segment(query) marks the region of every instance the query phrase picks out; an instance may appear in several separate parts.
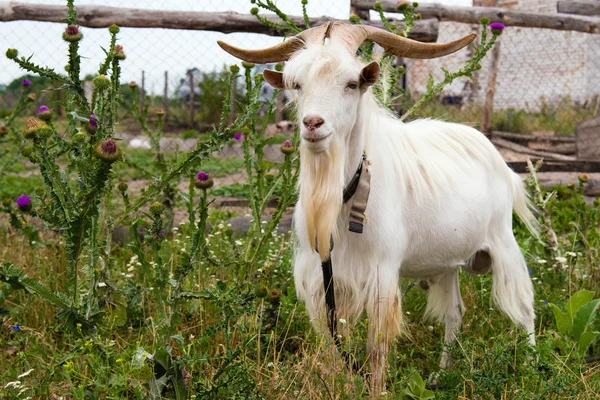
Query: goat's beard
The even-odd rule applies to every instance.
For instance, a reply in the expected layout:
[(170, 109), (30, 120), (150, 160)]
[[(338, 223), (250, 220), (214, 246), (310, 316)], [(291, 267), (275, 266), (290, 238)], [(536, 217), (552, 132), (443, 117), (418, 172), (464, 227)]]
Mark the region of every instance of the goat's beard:
[(328, 149), (317, 153), (311, 151), (302, 146), (300, 148), (301, 165), (300, 170), (300, 200), (305, 212), (306, 226), (309, 242), (313, 250), (318, 250), (321, 260), (325, 260), (329, 257), (330, 249), (330, 237), (337, 238), (337, 221), (342, 205), (344, 178), (344, 161), (340, 146), (333, 140)]

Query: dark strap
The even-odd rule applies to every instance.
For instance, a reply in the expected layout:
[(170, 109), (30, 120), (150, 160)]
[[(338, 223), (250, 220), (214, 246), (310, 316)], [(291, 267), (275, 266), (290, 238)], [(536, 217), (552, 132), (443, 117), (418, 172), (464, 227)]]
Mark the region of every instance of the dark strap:
[[(361, 162), (353, 177), (343, 191), (343, 204), (347, 203), (352, 197), (356, 195), (351, 208), (350, 217), (349, 230), (356, 233), (362, 233), (366, 207), (370, 189), (370, 175), (368, 169), (368, 162), (364, 153)], [(337, 319), (334, 289), (333, 270), (331, 258), (331, 252), (334, 246), (333, 239), (331, 236), (330, 241), (330, 254), (328, 258), (321, 263), (323, 278), (328, 327), (337, 348), (348, 367), (360, 372), (362, 371), (356, 361), (352, 359), (351, 355), (342, 349), (342, 342), (340, 337), (337, 332)]]

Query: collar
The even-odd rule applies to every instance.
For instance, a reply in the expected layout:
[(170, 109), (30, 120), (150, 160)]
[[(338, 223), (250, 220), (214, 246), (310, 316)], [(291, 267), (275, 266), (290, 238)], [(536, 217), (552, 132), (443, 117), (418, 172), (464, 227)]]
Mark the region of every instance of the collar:
[(349, 231), (356, 233), (362, 233), (364, 224), (366, 219), (365, 211), (366, 211), (368, 199), (370, 191), (370, 179), (369, 162), (366, 153), (364, 152), (358, 168), (353, 177), (343, 191), (343, 202), (344, 204), (354, 197), (350, 210), (349, 223)]

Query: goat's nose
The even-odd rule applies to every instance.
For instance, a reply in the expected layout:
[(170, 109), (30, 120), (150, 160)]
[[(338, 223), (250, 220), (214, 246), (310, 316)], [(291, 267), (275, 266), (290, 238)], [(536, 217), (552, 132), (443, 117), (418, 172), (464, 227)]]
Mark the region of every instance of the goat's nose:
[(320, 116), (314, 115), (308, 115), (310, 116), (306, 116), (303, 120), (303, 123), (307, 129), (312, 130), (314, 130), (318, 128), (323, 125), (324, 121)]

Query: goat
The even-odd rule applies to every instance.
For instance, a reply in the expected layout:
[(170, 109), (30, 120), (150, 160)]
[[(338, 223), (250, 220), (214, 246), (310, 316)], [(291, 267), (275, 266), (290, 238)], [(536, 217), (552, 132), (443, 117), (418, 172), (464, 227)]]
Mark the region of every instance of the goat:
[[(308, 315), (317, 331), (325, 331), (326, 312), (320, 264), (332, 256), (338, 317), (354, 321), (365, 308), (369, 321), (368, 351), (372, 369), (371, 392), (376, 397), (384, 388), (388, 350), (392, 340), (401, 333), (402, 317), (399, 277), (427, 280), (429, 290), (426, 314), (445, 324), (445, 343), (454, 341), (465, 310), (460, 294), (458, 271), (462, 264), (468, 272), (483, 273), (491, 267), (493, 274), (493, 297), (499, 308), (530, 335), (530, 343), (535, 344), (534, 329), (533, 289), (524, 258), (512, 232), (512, 209), (534, 234), (537, 230), (537, 222), (523, 182), (506, 164), (497, 150), (483, 134), (468, 126), (432, 120), (419, 120), (405, 124), (380, 106), (369, 88), (379, 78), (379, 66), (375, 61), (365, 66), (355, 56), (362, 41), (373, 40), (395, 56), (417, 58), (441, 57), (461, 49), (474, 39), (474, 34), (446, 44), (424, 44), (371, 27), (334, 22), (309, 29), (273, 47), (257, 50), (240, 49), (219, 41), (224, 50), (243, 60), (256, 63), (288, 60), (283, 72), (264, 70), (264, 78), (275, 88), (295, 90), (298, 117), (301, 128), (299, 198), (293, 218), (298, 242), (294, 263), (294, 278), (298, 296), (305, 302)], [(365, 153), (372, 182), (363, 234), (348, 232), (350, 206), (342, 202), (344, 188), (361, 163)], [(444, 369), (451, 364), (450, 354), (445, 349), (439, 366)], [(330, 237), (335, 245), (330, 255)]]

